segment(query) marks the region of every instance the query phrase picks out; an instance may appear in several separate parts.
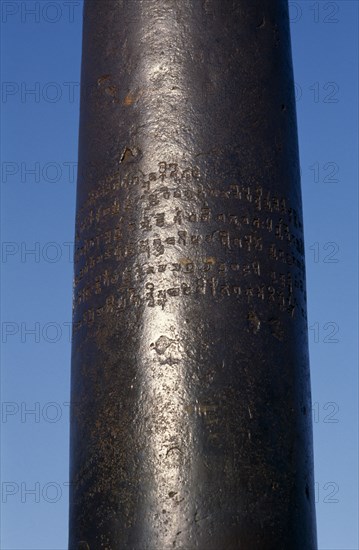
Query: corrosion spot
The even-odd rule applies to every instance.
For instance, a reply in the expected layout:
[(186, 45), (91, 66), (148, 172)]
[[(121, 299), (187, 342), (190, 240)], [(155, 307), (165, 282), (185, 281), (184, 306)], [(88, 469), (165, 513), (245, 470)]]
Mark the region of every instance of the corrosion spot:
[(129, 147), (125, 147), (125, 149), (121, 157), (120, 162), (120, 163), (129, 161), (133, 157), (135, 156), (132, 151)]
[(250, 311), (247, 316), (248, 323), (249, 327), (253, 332), (254, 334), (258, 332), (260, 328), (261, 323), (255, 311)]
[(104, 74), (106, 75), (103, 75), (97, 79), (97, 83), (99, 86), (105, 81), (110, 79), (111, 77), (112, 76), (108, 74)]
[(170, 447), (166, 452), (166, 458), (172, 454), (174, 453), (178, 453), (182, 454), (182, 453), (181, 449), (177, 446), (172, 446), (174, 447)]
[(123, 104), (126, 106), (131, 106), (134, 102), (134, 98), (131, 94), (127, 94), (125, 98), (124, 99)]
[(152, 343), (151, 347), (154, 347), (155, 351), (160, 355), (162, 355), (166, 350), (174, 341), (170, 339), (164, 335), (163, 335), (158, 338), (158, 339), (154, 345)]
[(105, 88), (105, 93), (110, 96), (110, 97), (115, 98), (117, 91), (117, 87), (114, 85), (110, 85)]
[(179, 262), (182, 266), (186, 266), (192, 263), (192, 261), (190, 259), (186, 258), (181, 258), (180, 257)]

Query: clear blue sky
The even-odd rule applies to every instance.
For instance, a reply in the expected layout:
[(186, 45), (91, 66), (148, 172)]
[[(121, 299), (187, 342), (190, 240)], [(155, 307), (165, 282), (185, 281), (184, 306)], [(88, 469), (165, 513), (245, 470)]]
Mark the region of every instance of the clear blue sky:
[[(64, 550), (67, 544), (70, 335), (72, 284), (72, 249), (75, 202), (75, 166), (77, 154), (82, 1), (9, 1), (1, 0), (2, 37), (1, 102), (2, 117), (1, 178), (2, 204), (1, 232), (2, 250), (2, 411), (1, 421), (2, 443), (2, 550)], [(357, 375), (358, 297), (358, 164), (358, 2), (346, 0), (335, 2), (302, 0), (290, 3), (293, 51), (297, 99), (304, 208), (315, 448), (315, 467), (319, 545), (320, 550), (357, 550), (358, 462), (358, 379)]]

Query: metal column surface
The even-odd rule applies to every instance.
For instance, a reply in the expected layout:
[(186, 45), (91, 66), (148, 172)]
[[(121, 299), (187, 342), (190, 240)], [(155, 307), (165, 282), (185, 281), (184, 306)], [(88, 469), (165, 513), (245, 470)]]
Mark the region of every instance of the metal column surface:
[(280, 0), (85, 0), (84, 15), (75, 261), (74, 322), (72, 365), (70, 550), (193, 550), (312, 550), (316, 549), (311, 415), (302, 212), (295, 101), (287, 1)]

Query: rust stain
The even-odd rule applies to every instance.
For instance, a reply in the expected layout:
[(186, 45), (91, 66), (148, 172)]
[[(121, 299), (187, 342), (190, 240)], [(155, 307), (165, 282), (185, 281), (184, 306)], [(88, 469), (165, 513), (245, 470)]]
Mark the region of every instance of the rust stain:
[(182, 266), (186, 266), (194, 262), (191, 261), (193, 260), (191, 260), (187, 258), (181, 258), (180, 257), (179, 262)]
[(127, 94), (127, 95), (124, 100), (123, 103), (125, 106), (130, 106), (134, 103), (135, 99), (134, 98), (131, 94)]
[(111, 75), (110, 74), (106, 74), (104, 75), (103, 75), (97, 79), (97, 84), (100, 85), (105, 81), (111, 78)]

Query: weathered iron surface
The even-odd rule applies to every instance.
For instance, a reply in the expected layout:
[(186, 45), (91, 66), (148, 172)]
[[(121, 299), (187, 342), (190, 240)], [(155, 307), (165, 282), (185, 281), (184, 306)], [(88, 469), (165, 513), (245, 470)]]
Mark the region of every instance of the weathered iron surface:
[(312, 463), (312, 444), (302, 220), (295, 106), (287, 2), (280, 0), (85, 0), (78, 191), (77, 204), (72, 382), (70, 549), (199, 550), (312, 550), (316, 548)]

